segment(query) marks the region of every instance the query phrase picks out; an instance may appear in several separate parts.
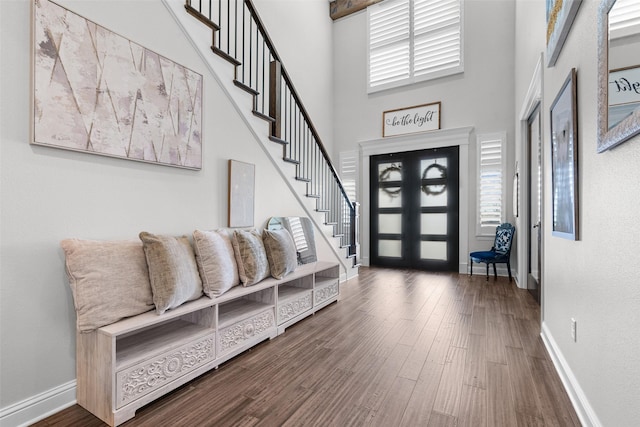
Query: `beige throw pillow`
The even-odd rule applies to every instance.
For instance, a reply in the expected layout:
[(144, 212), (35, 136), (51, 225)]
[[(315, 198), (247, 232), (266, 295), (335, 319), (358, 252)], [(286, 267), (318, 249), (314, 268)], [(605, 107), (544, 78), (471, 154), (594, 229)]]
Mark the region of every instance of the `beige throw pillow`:
[(263, 232), (263, 240), (272, 278), (281, 279), (288, 274), (296, 270), (297, 264), (297, 254), (295, 244), (291, 235), (285, 228), (277, 230), (269, 230), (265, 229)]
[(240, 284), (238, 269), (231, 238), (225, 230), (207, 231), (195, 230), (193, 234), (196, 259), (202, 282), (204, 294), (212, 298), (221, 295), (233, 287)]
[(81, 332), (89, 332), (100, 327), (116, 322), (123, 318), (140, 314), (153, 309), (153, 299), (143, 247), (139, 241), (102, 241), (67, 239), (60, 242), (65, 255), (66, 270), (73, 296), (77, 317), (77, 329)]
[(158, 314), (162, 314), (169, 309), (175, 308), (186, 302), (199, 298), (202, 294), (202, 283), (198, 271), (194, 253), (190, 243), (186, 236), (179, 237), (156, 235), (142, 231), (139, 236), (142, 241), (147, 261), (154, 303)]
[(240, 280), (243, 286), (251, 286), (270, 276), (269, 266), (263, 242), (260, 234), (256, 231), (234, 230), (233, 244)]

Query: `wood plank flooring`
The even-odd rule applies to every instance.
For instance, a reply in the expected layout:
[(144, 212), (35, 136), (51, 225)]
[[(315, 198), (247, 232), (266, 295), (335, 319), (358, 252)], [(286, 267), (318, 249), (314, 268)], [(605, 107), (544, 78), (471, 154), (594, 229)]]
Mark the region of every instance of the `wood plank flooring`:
[[(474, 426), (581, 426), (539, 336), (539, 307), (528, 293), (503, 278), (485, 280), (484, 276), (477, 276), (372, 268), (361, 268), (359, 277), (342, 284), (340, 301), (295, 325), (274, 340), (261, 344), (138, 411), (137, 416), (123, 426)], [(103, 426), (102, 422), (79, 406), (75, 405), (35, 424), (35, 426)]]

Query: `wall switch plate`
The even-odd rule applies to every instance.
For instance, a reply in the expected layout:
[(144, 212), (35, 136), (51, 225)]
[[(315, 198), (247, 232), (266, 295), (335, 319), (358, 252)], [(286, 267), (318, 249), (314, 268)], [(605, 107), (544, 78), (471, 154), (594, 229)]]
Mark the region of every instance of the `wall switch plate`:
[(571, 318), (571, 336), (574, 342), (577, 342), (577, 323), (575, 319), (576, 318)]

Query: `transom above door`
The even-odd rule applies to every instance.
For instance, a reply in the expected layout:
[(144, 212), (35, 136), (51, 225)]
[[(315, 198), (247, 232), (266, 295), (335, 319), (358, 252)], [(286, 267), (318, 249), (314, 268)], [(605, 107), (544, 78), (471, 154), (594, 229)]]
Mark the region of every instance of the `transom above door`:
[(425, 150), (370, 156), (370, 245), (371, 265), (445, 271), (458, 271), (459, 223), (459, 185), (458, 146)]

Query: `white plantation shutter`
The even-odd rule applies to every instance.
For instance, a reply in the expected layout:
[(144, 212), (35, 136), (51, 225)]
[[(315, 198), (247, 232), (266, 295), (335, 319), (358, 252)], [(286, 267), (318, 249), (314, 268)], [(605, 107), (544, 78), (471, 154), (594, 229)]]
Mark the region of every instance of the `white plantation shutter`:
[(462, 19), (463, 15), (462, 0), (387, 0), (368, 7), (369, 59), (369, 91), (371, 92), (453, 74), (463, 71), (462, 32)]
[(373, 87), (406, 79), (410, 76), (410, 5), (409, 0), (388, 0), (369, 7), (369, 83)]
[(414, 0), (414, 74), (418, 76), (430, 73), (438, 73), (442, 71), (459, 67), (461, 63), (461, 5), (459, 0)]
[(340, 169), (340, 178), (351, 203), (356, 201), (356, 188), (358, 168), (358, 156), (357, 151), (344, 151), (339, 153)]
[(610, 39), (614, 39), (627, 36), (638, 34), (640, 27), (640, 1), (636, 0), (617, 0), (614, 6), (609, 13), (609, 17)]
[(477, 206), (478, 212), (477, 235), (495, 235), (495, 227), (502, 223), (504, 218), (504, 179), (505, 159), (504, 150), (506, 139), (506, 132), (483, 134), (477, 136), (478, 162), (478, 197)]

